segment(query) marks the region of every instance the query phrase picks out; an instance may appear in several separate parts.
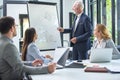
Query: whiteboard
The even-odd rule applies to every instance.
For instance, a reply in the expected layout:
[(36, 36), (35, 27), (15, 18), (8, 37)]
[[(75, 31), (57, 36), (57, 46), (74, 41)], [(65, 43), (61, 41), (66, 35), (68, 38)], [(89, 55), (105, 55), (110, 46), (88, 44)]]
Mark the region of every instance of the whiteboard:
[(31, 2), (33, 3), (29, 2), (28, 5), (28, 11), (29, 19), (30, 27), (34, 27), (35, 28), (38, 35), (38, 39), (37, 39), (36, 43), (40, 50), (43, 50), (54, 49), (58, 47), (61, 47), (61, 40), (59, 31), (57, 31), (57, 28), (59, 25), (57, 10), (56, 4), (54, 3), (36, 2), (38, 3)]

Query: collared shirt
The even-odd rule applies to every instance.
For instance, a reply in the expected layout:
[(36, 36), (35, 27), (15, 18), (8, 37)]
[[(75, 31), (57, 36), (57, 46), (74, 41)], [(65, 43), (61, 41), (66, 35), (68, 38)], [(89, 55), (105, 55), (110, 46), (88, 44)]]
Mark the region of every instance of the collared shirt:
[(74, 33), (76, 31), (77, 25), (82, 14), (82, 13), (78, 15), (77, 16), (77, 20), (76, 18), (75, 24)]
[(13, 40), (4, 35), (1, 35), (1, 37), (5, 38), (11, 43), (13, 43)]
[(27, 50), (26, 61), (32, 61), (36, 59), (40, 59), (45, 63), (43, 64), (47, 64), (52, 61), (51, 59), (47, 58), (46, 58), (41, 54), (39, 49), (36, 45), (35, 42), (33, 42), (29, 44), (27, 48)]
[(102, 39), (98, 41), (97, 39), (97, 43), (96, 48), (102, 48), (102, 43), (103, 39)]

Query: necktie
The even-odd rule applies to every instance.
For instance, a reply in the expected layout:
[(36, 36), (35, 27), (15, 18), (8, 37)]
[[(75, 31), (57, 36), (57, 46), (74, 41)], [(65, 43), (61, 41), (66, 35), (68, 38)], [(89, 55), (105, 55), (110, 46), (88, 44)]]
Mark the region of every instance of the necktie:
[(75, 22), (74, 29), (74, 33), (76, 30), (77, 26), (79, 19), (79, 18), (78, 16)]
[(72, 37), (74, 37), (74, 34), (76, 30), (79, 19), (79, 17), (76, 17), (74, 23), (73, 28), (73, 32)]

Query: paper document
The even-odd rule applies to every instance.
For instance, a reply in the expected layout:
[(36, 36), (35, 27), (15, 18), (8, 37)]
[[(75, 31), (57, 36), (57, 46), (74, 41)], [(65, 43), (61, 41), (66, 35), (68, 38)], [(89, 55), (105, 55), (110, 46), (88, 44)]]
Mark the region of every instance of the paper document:
[(120, 73), (120, 66), (111, 66), (107, 67), (109, 66), (106, 67), (110, 72), (115, 73)]

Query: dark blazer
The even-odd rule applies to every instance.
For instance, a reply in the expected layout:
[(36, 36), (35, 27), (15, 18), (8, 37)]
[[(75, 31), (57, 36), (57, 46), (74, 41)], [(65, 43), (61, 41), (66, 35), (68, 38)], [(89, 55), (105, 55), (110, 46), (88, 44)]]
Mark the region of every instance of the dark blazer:
[[(90, 41), (90, 37), (92, 34), (92, 25), (90, 19), (86, 14), (82, 13), (79, 20), (77, 25), (76, 30), (77, 31), (73, 32), (74, 28), (75, 20), (73, 25), (72, 28), (68, 29), (64, 29), (64, 33), (70, 33), (71, 31), (72, 37), (72, 38), (75, 37), (77, 38), (77, 40), (76, 44), (71, 45), (73, 46), (73, 59), (76, 59), (74, 60), (79, 59), (86, 59), (87, 57), (87, 50), (89, 50), (91, 46)], [(76, 56), (76, 58), (74, 58), (74, 53)]]

